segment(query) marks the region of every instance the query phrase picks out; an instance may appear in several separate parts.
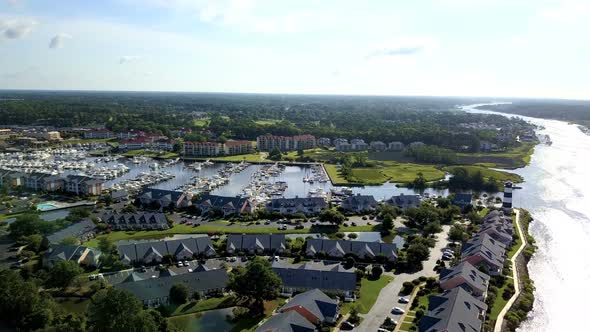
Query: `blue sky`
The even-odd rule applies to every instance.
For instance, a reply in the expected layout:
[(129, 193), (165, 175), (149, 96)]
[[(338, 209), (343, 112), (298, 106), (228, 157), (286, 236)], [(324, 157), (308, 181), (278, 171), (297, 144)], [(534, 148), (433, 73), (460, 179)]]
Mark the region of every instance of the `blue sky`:
[(142, 90), (159, 91), (190, 91), (404, 95), (432, 95), (565, 98), (590, 99), (590, 0), (445, 0), (417, 1), (243, 0), (0, 0), (0, 89)]

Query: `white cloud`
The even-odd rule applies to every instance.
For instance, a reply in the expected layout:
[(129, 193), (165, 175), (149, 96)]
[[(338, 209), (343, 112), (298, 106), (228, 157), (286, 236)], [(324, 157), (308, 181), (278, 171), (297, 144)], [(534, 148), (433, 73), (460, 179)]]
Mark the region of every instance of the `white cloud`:
[(131, 56), (127, 55), (129, 56), (122, 56), (119, 60), (119, 64), (125, 64), (137, 61), (141, 59), (143, 57), (139, 56)]
[(567, 0), (559, 3), (559, 5), (553, 8), (549, 9), (545, 9), (538, 12), (538, 16), (542, 19), (548, 21), (552, 21), (558, 23), (574, 23), (581, 19), (586, 23), (590, 14), (590, 2), (586, 1), (574, 0)]
[(384, 57), (390, 57), (409, 56), (414, 55), (432, 50), (438, 47), (438, 43), (434, 39), (423, 37), (409, 37), (405, 38), (401, 38), (382, 43), (379, 46), (373, 47), (371, 51), (366, 55), (365, 59), (370, 59)]
[(72, 37), (68, 34), (63, 33), (59, 33), (52, 38), (51, 39), (49, 43), (49, 48), (53, 49), (62, 48), (65, 40), (67, 39), (71, 39)]
[(0, 41), (5, 40), (10, 40), (19, 39), (29, 34), (34, 28), (37, 24), (37, 22), (33, 20), (29, 19), (4, 19), (0, 18)]

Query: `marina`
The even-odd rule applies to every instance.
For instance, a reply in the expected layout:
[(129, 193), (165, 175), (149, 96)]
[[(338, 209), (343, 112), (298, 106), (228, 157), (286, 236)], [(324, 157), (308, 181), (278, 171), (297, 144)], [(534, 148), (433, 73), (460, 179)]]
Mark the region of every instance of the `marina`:
[[(139, 192), (145, 188), (150, 188), (181, 191), (192, 194), (207, 193), (223, 196), (234, 196), (247, 197), (256, 203), (263, 203), (273, 198), (320, 197), (338, 204), (345, 197), (355, 194), (372, 195), (378, 200), (385, 200), (393, 195), (406, 194), (416, 194), (414, 190), (398, 186), (394, 183), (385, 183), (381, 185), (351, 187), (333, 186), (326, 173), (322, 164), (296, 165), (288, 165), (281, 163), (268, 164), (232, 163), (206, 161), (200, 162), (186, 162), (179, 159), (160, 160), (144, 157), (127, 158), (119, 155), (96, 157), (90, 155), (88, 149), (80, 148), (63, 148), (8, 154), (0, 154), (0, 169), (28, 173), (41, 173), (55, 175), (84, 175), (103, 181), (103, 189), (108, 191), (124, 189), (131, 192)], [(427, 189), (423, 194), (446, 195), (446, 190)]]

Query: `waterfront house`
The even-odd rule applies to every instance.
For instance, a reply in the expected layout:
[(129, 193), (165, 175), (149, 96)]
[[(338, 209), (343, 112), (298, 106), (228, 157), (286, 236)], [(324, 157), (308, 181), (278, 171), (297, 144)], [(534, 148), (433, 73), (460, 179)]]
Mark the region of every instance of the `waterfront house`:
[(370, 144), (371, 149), (375, 150), (376, 151), (385, 151), (387, 148), (387, 144), (381, 141), (372, 141)]
[(74, 238), (79, 240), (81, 242), (85, 242), (95, 237), (96, 231), (96, 225), (92, 220), (88, 219), (84, 219), (76, 223), (74, 223), (69, 226), (54, 233), (45, 237), (44, 242), (47, 244), (58, 244), (63, 240), (67, 238)]
[(184, 208), (192, 205), (192, 194), (186, 194), (181, 191), (166, 190), (160, 189), (154, 189), (150, 188), (143, 191), (143, 193), (139, 195), (139, 200), (142, 205), (147, 206), (156, 206), (160, 209), (169, 208)]
[(319, 289), (312, 289), (303, 293), (296, 295), (278, 310), (280, 313), (284, 313), (292, 311), (296, 311), (315, 325), (318, 326), (322, 324), (334, 324), (338, 317), (339, 310), (338, 301), (331, 298)]
[(393, 196), (384, 202), (386, 204), (397, 207), (403, 210), (410, 208), (418, 207), (420, 203), (420, 199), (418, 195), (409, 195), (399, 194), (401, 195)]
[(128, 244), (123, 244), (118, 246), (118, 252), (121, 260), (129, 264), (145, 264), (160, 263), (165, 255), (169, 255), (175, 260), (183, 260), (192, 259), (196, 257), (215, 257), (216, 253), (212, 243), (208, 236), (194, 236), (181, 239), (169, 240), (164, 240), (144, 241)]
[(218, 211), (222, 213), (223, 217), (242, 214), (249, 214), (253, 212), (255, 208), (252, 202), (248, 198), (237, 196), (230, 197), (206, 194), (204, 194), (199, 197), (194, 205), (200, 210), (202, 215), (209, 213), (211, 211)]
[(457, 287), (461, 287), (475, 297), (481, 300), (485, 299), (486, 294), (489, 283), (490, 276), (480, 271), (468, 262), (463, 262), (451, 268), (443, 270), (440, 275), (440, 287), (444, 290), (449, 290)]
[(163, 213), (149, 213), (145, 212), (135, 213), (128, 213), (106, 212), (99, 218), (114, 230), (164, 230), (169, 228), (168, 221)]
[(297, 295), (282, 307), (277, 310), (278, 314), (274, 315), (255, 330), (257, 332), (309, 332), (323, 330), (321, 327), (327, 325), (333, 325), (336, 321), (339, 311), (338, 302), (332, 299), (318, 290), (313, 290)]
[(461, 287), (457, 287), (446, 291), (439, 295), (430, 296), (429, 301), (428, 310), (420, 320), (418, 331), (423, 332), (456, 331), (481, 331), (487, 308), (486, 304), (472, 296)]
[(101, 253), (98, 249), (77, 245), (51, 245), (43, 256), (42, 261), (43, 266), (47, 268), (52, 268), (57, 263), (61, 261), (72, 261), (78, 264), (93, 267), (97, 267), (100, 265), (99, 258)]
[(227, 237), (227, 241), (226, 250), (228, 254), (240, 253), (255, 254), (259, 255), (264, 253), (271, 254), (281, 254), (285, 252), (286, 248), (285, 234), (229, 234)]
[(210, 269), (201, 264), (193, 271), (180, 274), (170, 271), (162, 271), (158, 277), (145, 276), (141, 276), (132, 272), (129, 277), (122, 282), (114, 285), (115, 288), (125, 290), (129, 292), (139, 299), (145, 306), (154, 307), (161, 305), (166, 305), (170, 303), (169, 295), (171, 287), (177, 284), (182, 284), (188, 287), (189, 294), (199, 293), (202, 296), (223, 293), (228, 281), (228, 276), (225, 269)]
[(356, 288), (356, 276), (355, 269), (345, 269), (342, 265), (337, 263), (317, 262), (308, 262), (297, 264), (293, 264), (283, 260), (273, 262), (272, 267), (273, 271), (280, 277), (283, 282), (283, 287), (280, 293), (289, 294), (314, 289), (318, 289), (324, 292), (343, 296), (347, 298), (354, 298), (354, 292)]
[(511, 217), (504, 215), (502, 211), (493, 210), (488, 213), (483, 219), (479, 233), (483, 234), (484, 233), (490, 235), (494, 239), (508, 246), (512, 243), (515, 236), (515, 232), (513, 223)]
[(271, 199), (269, 203), (268, 202), (265, 209), (269, 212), (277, 212), (282, 214), (286, 214), (303, 213), (307, 215), (311, 215), (320, 213), (323, 209), (327, 208), (327, 203), (323, 198), (317, 197), (312, 197), (302, 198), (296, 197), (294, 198), (279, 198)]
[(388, 145), (388, 149), (391, 151), (402, 151), (404, 148), (405, 147), (403, 143), (398, 141), (393, 141), (395, 142), (390, 142)]
[(331, 140), (330, 138), (322, 137), (323, 138), (319, 138), (317, 142), (319, 146), (324, 146), (326, 147), (331, 145)]
[(487, 269), (487, 273), (493, 276), (500, 275), (503, 267), (505, 256), (505, 245), (495, 240), (487, 234), (477, 234), (462, 246), (462, 262), (468, 262), (477, 267), (483, 265)]
[(57, 175), (49, 175), (51, 176), (44, 177), (43, 180), (42, 186), (42, 190), (48, 192), (52, 192), (60, 190), (64, 190), (65, 182), (63, 178)]
[(350, 196), (343, 200), (341, 206), (344, 210), (357, 213), (373, 211), (378, 207), (378, 203), (372, 195), (364, 195), (358, 194), (356, 195)]
[(373, 260), (377, 258), (377, 256), (382, 256), (387, 260), (394, 263), (397, 259), (398, 250), (403, 248), (404, 242), (401, 237), (396, 237), (395, 243), (388, 243), (361, 241), (334, 240), (324, 239), (308, 239), (306, 246), (306, 256), (313, 257), (320, 255), (325, 255), (332, 258), (342, 258), (346, 255), (350, 254), (365, 260)]

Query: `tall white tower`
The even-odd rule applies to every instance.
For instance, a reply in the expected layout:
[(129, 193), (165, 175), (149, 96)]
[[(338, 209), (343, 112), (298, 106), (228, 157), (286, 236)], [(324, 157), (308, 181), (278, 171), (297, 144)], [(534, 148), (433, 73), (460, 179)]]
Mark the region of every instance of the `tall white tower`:
[(511, 210), (512, 208), (512, 202), (513, 184), (510, 180), (505, 183), (503, 198), (503, 209), (507, 210)]

